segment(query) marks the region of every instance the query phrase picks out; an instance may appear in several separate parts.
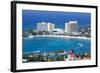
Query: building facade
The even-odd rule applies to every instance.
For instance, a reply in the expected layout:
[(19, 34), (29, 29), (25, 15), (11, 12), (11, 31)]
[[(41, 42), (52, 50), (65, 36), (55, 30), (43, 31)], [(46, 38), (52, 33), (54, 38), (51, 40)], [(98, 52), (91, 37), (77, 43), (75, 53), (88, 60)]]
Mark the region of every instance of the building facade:
[(78, 22), (76, 21), (70, 21), (67, 23), (65, 23), (65, 32), (69, 33), (78, 32)]
[(37, 23), (37, 31), (46, 31), (50, 32), (55, 28), (55, 24), (51, 23), (41, 22), (42, 23)]

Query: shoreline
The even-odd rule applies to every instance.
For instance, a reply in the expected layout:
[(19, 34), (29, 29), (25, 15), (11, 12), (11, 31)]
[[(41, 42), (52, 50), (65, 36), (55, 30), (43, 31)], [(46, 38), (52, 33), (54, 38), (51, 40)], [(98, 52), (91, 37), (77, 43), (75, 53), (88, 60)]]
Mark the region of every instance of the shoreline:
[(58, 35), (31, 35), (25, 38), (26, 40), (27, 38), (30, 39), (36, 37), (51, 37), (64, 38), (70, 38), (83, 39), (89, 39), (90, 40), (92, 38), (84, 37), (74, 36), (70, 36)]

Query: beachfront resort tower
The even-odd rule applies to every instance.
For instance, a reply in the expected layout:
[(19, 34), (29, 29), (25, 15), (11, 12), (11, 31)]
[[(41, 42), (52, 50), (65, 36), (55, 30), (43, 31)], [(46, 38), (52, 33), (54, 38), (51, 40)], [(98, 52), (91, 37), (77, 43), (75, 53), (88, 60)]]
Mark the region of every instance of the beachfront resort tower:
[(37, 24), (37, 31), (46, 31), (50, 32), (55, 28), (55, 24), (51, 23), (42, 22), (38, 23)]
[(76, 21), (70, 21), (67, 23), (65, 23), (65, 32), (69, 33), (78, 32), (78, 22)]

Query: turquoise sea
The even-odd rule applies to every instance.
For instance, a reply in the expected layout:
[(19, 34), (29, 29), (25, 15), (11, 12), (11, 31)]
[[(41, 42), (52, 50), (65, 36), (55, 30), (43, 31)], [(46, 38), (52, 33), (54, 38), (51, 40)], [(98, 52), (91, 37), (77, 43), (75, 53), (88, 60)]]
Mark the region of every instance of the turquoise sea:
[(59, 50), (69, 51), (69, 50), (73, 49), (76, 54), (79, 53), (87, 52), (91, 52), (91, 40), (89, 39), (85, 39), (71, 38), (64, 38), (50, 37), (33, 37), (35, 38), (27, 39), (22, 39), (23, 42), (22, 43), (23, 53), (32, 52), (37, 52), (35, 51), (44, 52), (51, 52)]

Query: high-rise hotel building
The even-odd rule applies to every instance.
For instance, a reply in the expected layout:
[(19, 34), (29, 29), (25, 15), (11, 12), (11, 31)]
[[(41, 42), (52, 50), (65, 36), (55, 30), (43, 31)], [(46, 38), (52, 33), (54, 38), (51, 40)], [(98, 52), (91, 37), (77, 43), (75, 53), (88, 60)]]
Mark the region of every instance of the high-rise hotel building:
[(51, 31), (55, 28), (55, 24), (51, 23), (41, 22), (39, 23), (37, 23), (37, 31), (46, 31), (53, 32)]
[(69, 33), (78, 32), (78, 22), (76, 21), (70, 21), (67, 23), (65, 23), (65, 32)]

